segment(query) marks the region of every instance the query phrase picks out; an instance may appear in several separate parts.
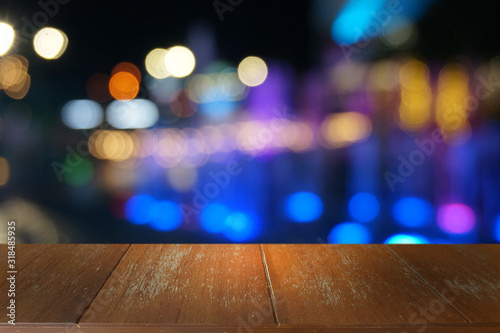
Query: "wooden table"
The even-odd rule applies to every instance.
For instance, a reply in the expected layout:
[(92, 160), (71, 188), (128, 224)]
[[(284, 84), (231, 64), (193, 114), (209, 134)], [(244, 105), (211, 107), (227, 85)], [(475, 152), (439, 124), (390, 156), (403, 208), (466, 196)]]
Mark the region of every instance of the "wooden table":
[[(17, 245), (16, 306), (16, 326), (7, 324), (8, 284), (5, 277), (0, 282), (1, 332), (115, 332), (119, 333), (138, 332), (364, 332), (388, 333), (425, 332), (500, 332), (500, 245), (326, 245), (322, 244), (280, 245), (201, 245), (158, 245), (154, 244), (114, 245), (79, 244), (71, 245), (40, 245)], [(3, 274), (7, 275), (7, 246), (1, 245)]]

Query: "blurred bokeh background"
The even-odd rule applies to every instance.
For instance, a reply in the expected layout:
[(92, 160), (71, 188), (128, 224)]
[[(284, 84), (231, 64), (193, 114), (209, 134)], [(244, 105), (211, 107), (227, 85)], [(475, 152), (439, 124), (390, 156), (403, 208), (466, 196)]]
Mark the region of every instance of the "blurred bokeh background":
[(0, 222), (0, 242), (6, 242), (7, 220), (17, 221), (17, 242), (32, 243), (81, 242), (211, 243), (240, 242), (331, 243), (487, 243), (500, 242), (500, 38), (498, 31), (499, 2), (484, 0), (471, 1), (435, 0), (329, 0), (273, 2), (236, 0), (172, 1), (11, 0), (0, 3)]

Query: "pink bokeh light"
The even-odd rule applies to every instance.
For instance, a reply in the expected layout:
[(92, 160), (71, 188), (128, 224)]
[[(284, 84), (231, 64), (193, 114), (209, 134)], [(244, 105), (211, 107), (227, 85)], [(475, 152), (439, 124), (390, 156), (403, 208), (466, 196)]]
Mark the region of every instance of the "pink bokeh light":
[(455, 234), (461, 234), (469, 232), (475, 227), (476, 222), (476, 218), (474, 213), (472, 209), (466, 205), (462, 204), (450, 204), (442, 206), (438, 211), (437, 218), (438, 227), (444, 231), (448, 233)]

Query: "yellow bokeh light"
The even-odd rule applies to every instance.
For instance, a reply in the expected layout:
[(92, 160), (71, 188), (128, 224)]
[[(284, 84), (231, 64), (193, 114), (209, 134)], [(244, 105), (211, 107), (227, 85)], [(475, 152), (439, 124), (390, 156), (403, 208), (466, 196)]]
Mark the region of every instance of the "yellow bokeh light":
[(6, 94), (10, 97), (16, 99), (21, 99), (25, 97), (30, 87), (31, 79), (27, 72), (28, 66), (28, 61), (25, 57), (18, 55), (10, 55), (0, 60), (0, 89), (4, 89)]
[(23, 78), (27, 71), (27, 61), (24, 57), (16, 55), (12, 55), (4, 58), (0, 60), (0, 89), (7, 89), (13, 86), (21, 84), (24, 81)]
[(166, 49), (157, 48), (149, 52), (145, 60), (145, 66), (148, 73), (153, 77), (158, 79), (162, 79), (170, 76), (170, 74), (166, 67), (165, 61), (165, 57), (167, 53)]
[(423, 62), (416, 60), (410, 60), (401, 66), (399, 73), (399, 79), (401, 87), (401, 102), (399, 108), (399, 118), (402, 129), (411, 131), (415, 131), (423, 128), (430, 123), (431, 117), (432, 92), (429, 80), (429, 69)]
[(249, 56), (241, 61), (238, 67), (238, 76), (241, 82), (246, 85), (252, 87), (257, 86), (261, 84), (266, 80), (268, 73), (268, 69), (266, 63), (261, 58), (253, 56)]
[(11, 25), (8, 24), (3, 22), (0, 22), (0, 56), (1, 56), (8, 52), (10, 48), (11, 48), (15, 37), (15, 33), (14, 30)]
[(343, 113), (331, 114), (323, 121), (321, 128), (321, 132), (327, 148), (335, 148), (342, 147), (364, 140), (371, 134), (372, 126), (370, 119), (364, 115), (357, 112), (341, 112)]
[(27, 73), (23, 73), (22, 80), (22, 82), (18, 84), (12, 86), (7, 89), (5, 89), (5, 93), (11, 98), (19, 100), (25, 97), (29, 90), (31, 82), (31, 78), (30, 77)]
[(286, 146), (291, 150), (295, 152), (299, 152), (304, 151), (310, 148), (313, 142), (314, 136), (313, 130), (307, 123), (301, 122), (291, 122), (284, 128), (284, 133), (283, 140)]
[(174, 76), (179, 78), (187, 76), (192, 73), (195, 67), (196, 61), (193, 53), (188, 48), (181, 46), (175, 46), (168, 49), (165, 55), (164, 60), (166, 70)]
[(445, 137), (455, 137), (460, 134), (467, 132), (469, 127), (467, 109), (467, 98), (469, 95), (469, 80), (466, 68), (457, 64), (448, 65), (441, 70), (438, 81), (438, 94), (436, 100), (436, 123), (441, 129)]
[(10, 176), (10, 170), (8, 161), (3, 157), (0, 157), (0, 186), (1, 186), (5, 185), (8, 181)]
[(122, 161), (132, 157), (135, 155), (136, 149), (132, 136), (127, 132), (123, 131), (106, 131), (100, 130), (93, 133), (89, 139), (89, 150), (94, 157), (101, 159), (106, 159), (116, 161)]
[(95, 157), (99, 159), (102, 159), (102, 157), (100, 149), (98, 149), (102, 143), (97, 141), (102, 141), (102, 137), (101, 133), (104, 132), (101, 130), (97, 130), (99, 131), (96, 131), (89, 137), (88, 142), (89, 152)]
[(43, 58), (51, 60), (59, 58), (65, 51), (68, 43), (68, 39), (65, 33), (58, 29), (52, 28), (42, 28), (35, 36), (33, 42), (36, 53)]

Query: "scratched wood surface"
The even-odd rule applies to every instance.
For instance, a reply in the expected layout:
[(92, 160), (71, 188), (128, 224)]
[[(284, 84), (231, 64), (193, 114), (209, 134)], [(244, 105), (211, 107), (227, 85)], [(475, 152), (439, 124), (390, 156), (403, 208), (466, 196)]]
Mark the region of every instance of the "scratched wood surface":
[(389, 246), (390, 250), (406, 263), (435, 290), (440, 294), (472, 323), (479, 324), (500, 323), (500, 245), (488, 245), (430, 245), (422, 247), (413, 245), (403, 246)]
[[(15, 265), (15, 270), (19, 272), (29, 263), (33, 260), (40, 256), (44, 254), (49, 245), (45, 244), (24, 244), (20, 246), (22, 247), (22, 251), (16, 252)], [(7, 263), (8, 259), (7, 252), (8, 250), (5, 244), (0, 245), (1, 253), (6, 255), (0, 256), (0, 267), (7, 269)]]
[[(278, 321), (284, 325), (358, 325), (384, 325), (407, 324), (420, 318), (419, 309), (428, 307), (431, 300), (442, 300), (425, 283), (415, 277), (411, 270), (402, 263), (383, 246), (373, 245), (321, 245), (296, 245), (292, 247), (285, 245), (264, 245), (264, 251), (272, 287), (275, 295)], [(428, 321), (433, 324), (455, 323), (466, 324), (465, 320), (457, 311), (447, 304), (443, 304), (443, 311)]]
[(171, 326), (133, 325), (103, 325), (99, 327), (77, 326), (73, 327), (69, 327), (65, 325), (52, 325), (48, 326), (36, 325), (31, 326), (23, 325), (16, 325), (16, 328), (0, 328), (0, 332), (4, 333), (113, 333), (177, 333), (181, 332), (198, 333), (250, 333), (254, 332), (267, 333), (281, 332), (286, 333), (498, 333), (500, 328), (489, 326), (466, 326), (462, 327), (442, 326), (437, 327), (429, 326), (423, 329), (406, 326), (390, 327), (380, 327), (372, 326), (360, 328), (358, 327), (344, 327), (346, 326), (324, 328), (307, 326), (298, 326), (290, 327), (282, 326), (270, 328), (271, 327), (255, 327), (247, 329), (243, 329), (235, 327), (227, 327), (202, 325), (198, 326), (190, 325), (186, 326), (180, 325)]
[[(265, 326), (275, 325), (263, 263), (258, 245), (133, 245), (81, 320), (80, 325), (102, 323), (124, 323), (135, 324), (139, 323), (186, 324), (201, 324), (231, 326), (243, 326), (246, 322), (259, 320), (259, 324)], [(268, 315), (255, 317), (262, 312)]]
[[(16, 323), (76, 323), (79, 318), (94, 298), (99, 289), (110, 274), (128, 247), (128, 245), (56, 245), (18, 246), (16, 254), (22, 267), (18, 271), (16, 285)], [(5, 278), (0, 281), (2, 293), (0, 300), (0, 307), (6, 310), (9, 300), (6, 296), (7, 282)], [(2, 314), (0, 321), (4, 323), (8, 321), (8, 317)], [(39, 250), (38, 254), (33, 250)]]
[[(401, 245), (278, 245), (227, 245), (90, 245), (18, 245), (17, 255), (18, 324), (14, 327), (6, 324), (5, 317), (0, 322), (0, 332), (108, 333), (239, 332), (275, 332), (400, 333), (404, 332), (427, 333), (487, 333), (500, 332), (500, 262), (500, 245), (429, 245), (423, 246)], [(0, 282), (0, 291), (6, 294), (7, 286), (3, 278)], [(0, 307), (6, 308), (6, 297), (0, 297)], [(6, 258), (1, 258), (0, 263), (6, 266)]]
[(247, 329), (243, 329), (232, 327), (208, 326), (195, 326), (191, 325), (187, 326), (178, 325), (174, 326), (138, 326), (128, 325), (120, 326), (112, 325), (96, 327), (80, 326), (75, 326), (75, 328), (70, 328), (52, 325), (53, 326), (24, 326), (16, 325), (16, 329), (10, 329), (0, 330), (3, 333), (90, 333), (176, 333), (180, 332), (201, 333), (250, 333), (254, 332), (267, 333), (281, 332), (286, 333), (499, 333), (499, 327), (483, 326), (475, 326), (457, 327), (445, 326), (435, 327), (429, 326), (424, 329), (413, 328), (408, 326), (388, 327), (378, 327), (372, 326), (360, 328), (343, 326), (326, 328), (306, 326), (288, 327), (283, 326), (271, 328), (267, 327), (258, 327)]

